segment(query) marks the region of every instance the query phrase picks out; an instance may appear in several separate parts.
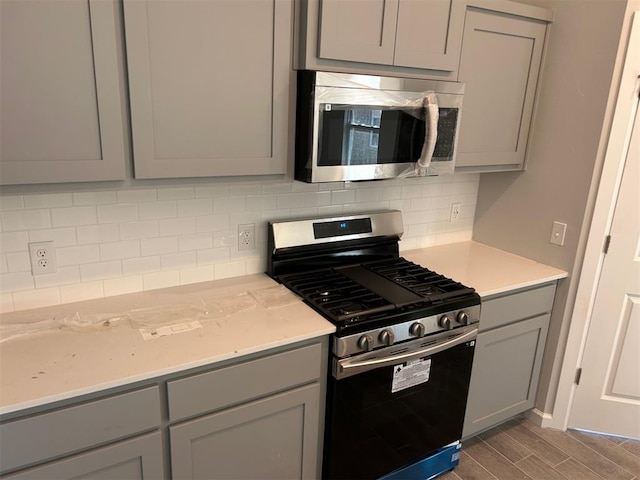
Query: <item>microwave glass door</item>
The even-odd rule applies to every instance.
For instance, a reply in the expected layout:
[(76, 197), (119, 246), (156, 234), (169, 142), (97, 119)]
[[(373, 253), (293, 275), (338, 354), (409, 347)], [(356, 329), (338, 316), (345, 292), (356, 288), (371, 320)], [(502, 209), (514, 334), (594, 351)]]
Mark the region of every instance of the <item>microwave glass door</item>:
[[(318, 150), (317, 163), (319, 167), (414, 163), (420, 158), (425, 138), (425, 121), (422, 109), (369, 105), (350, 105), (321, 103), (319, 107)], [(448, 160), (452, 156), (458, 112), (458, 108), (441, 108), (439, 112), (438, 137), (434, 153), (434, 162), (440, 157)]]

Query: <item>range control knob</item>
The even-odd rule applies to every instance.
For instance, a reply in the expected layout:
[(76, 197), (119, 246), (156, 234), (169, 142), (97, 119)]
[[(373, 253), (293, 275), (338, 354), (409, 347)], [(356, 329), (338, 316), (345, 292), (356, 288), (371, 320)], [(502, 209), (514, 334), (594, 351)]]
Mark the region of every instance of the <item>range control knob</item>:
[(426, 328), (425, 325), (419, 322), (416, 322), (411, 325), (409, 329), (409, 333), (414, 336), (419, 338), (424, 336), (426, 332)]
[(372, 350), (373, 348), (374, 341), (372, 336), (370, 335), (363, 335), (358, 339), (357, 344), (357, 346), (361, 349), (367, 351), (367, 352)]
[(442, 328), (449, 330), (453, 327), (452, 322), (448, 315), (443, 315), (439, 318), (438, 323), (438, 325)]
[(393, 331), (386, 329), (385, 329), (380, 332), (379, 337), (378, 337), (381, 343), (388, 346), (392, 345), (394, 343), (395, 337)]
[(469, 315), (465, 312), (464, 311), (460, 311), (457, 315), (457, 322), (462, 325), (466, 326), (470, 324), (470, 319)]

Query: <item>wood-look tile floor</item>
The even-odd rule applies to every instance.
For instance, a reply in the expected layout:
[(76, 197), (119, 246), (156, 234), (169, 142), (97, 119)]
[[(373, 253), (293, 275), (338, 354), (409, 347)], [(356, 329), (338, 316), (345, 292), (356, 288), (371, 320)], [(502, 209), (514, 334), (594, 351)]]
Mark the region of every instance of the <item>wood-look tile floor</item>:
[(571, 430), (566, 432), (548, 429), (542, 429), (524, 417), (518, 417), (463, 442), (460, 463), (454, 470), (438, 477), (438, 480), (622, 480), (640, 480), (640, 441), (606, 436)]

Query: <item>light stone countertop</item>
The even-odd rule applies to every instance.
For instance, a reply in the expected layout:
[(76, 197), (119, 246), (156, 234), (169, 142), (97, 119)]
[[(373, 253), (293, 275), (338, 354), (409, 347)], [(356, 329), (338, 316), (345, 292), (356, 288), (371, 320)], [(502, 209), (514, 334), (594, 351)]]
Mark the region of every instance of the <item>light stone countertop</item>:
[[(336, 328), (290, 292), (264, 274), (248, 276), (5, 314), (0, 317), (0, 414), (5, 414), (119, 386), (243, 356), (331, 334)], [(566, 272), (474, 242), (464, 242), (400, 253), (404, 257), (474, 288), (484, 297), (563, 278)], [(185, 330), (194, 319), (202, 327), (187, 331), (175, 329), (173, 334), (144, 339), (143, 330), (160, 332), (162, 327), (181, 325)], [(13, 337), (20, 332), (29, 334)]]

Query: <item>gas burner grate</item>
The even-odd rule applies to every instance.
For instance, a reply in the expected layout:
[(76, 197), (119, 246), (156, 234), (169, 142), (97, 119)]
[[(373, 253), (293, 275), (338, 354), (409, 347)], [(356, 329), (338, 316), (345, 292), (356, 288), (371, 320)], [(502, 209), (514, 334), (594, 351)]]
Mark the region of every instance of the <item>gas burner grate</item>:
[(366, 264), (362, 265), (375, 273), (406, 288), (423, 297), (428, 301), (432, 303), (436, 303), (449, 299), (466, 295), (476, 291), (472, 288), (467, 287), (446, 277), (407, 260), (401, 257), (400, 258)]
[(364, 314), (368, 315), (377, 312), (392, 310), (396, 307), (387, 300), (343, 275), (336, 270), (317, 271), (312, 274), (293, 274), (280, 277), (280, 281), (318, 309), (337, 321), (354, 321)]

